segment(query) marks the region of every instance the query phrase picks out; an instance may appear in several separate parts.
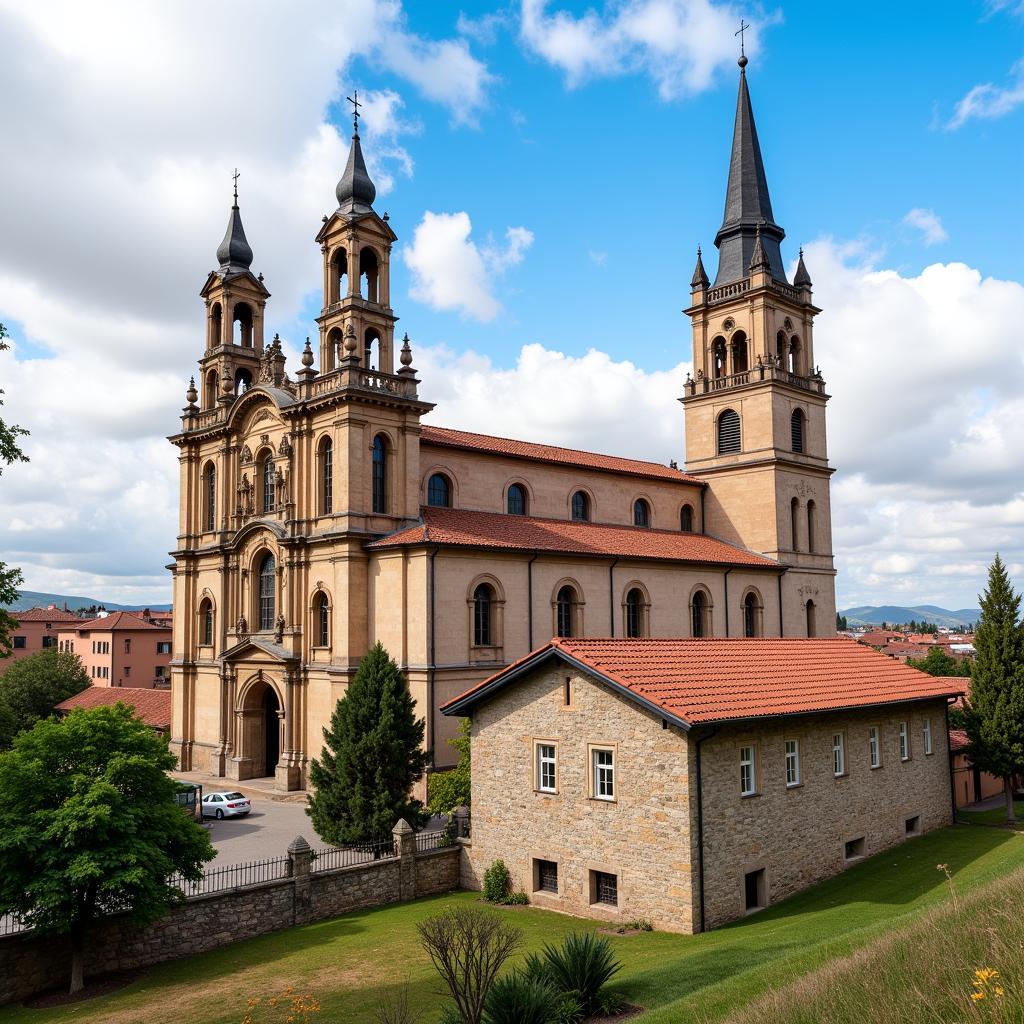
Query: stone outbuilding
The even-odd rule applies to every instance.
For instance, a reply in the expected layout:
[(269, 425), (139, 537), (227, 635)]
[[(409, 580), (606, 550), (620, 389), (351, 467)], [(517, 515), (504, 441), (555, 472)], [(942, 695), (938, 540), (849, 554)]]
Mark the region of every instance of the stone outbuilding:
[(960, 692), (956, 680), (927, 676), (857, 642), (842, 638), (568, 639), (555, 640), (444, 705), (443, 713), (472, 720), (474, 822), (470, 860), (476, 882), (492, 860), (504, 858), (516, 885), (541, 907), (624, 922), (645, 918), (661, 929), (695, 933), (761, 909), (882, 850), (952, 822), (946, 706)]

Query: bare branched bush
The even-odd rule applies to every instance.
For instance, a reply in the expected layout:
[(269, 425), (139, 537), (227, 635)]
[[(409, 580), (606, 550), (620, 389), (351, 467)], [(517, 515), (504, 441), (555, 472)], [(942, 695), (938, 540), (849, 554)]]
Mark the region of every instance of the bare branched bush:
[(424, 921), (417, 926), (422, 944), (445, 983), (455, 1003), (463, 1024), (480, 1024), (487, 995), (501, 967), (520, 944), (522, 933), (495, 913), (474, 907), (454, 907)]
[(421, 1018), (421, 1014), (410, 1007), (409, 992), (409, 986), (408, 981), (401, 989), (382, 998), (376, 1007), (376, 1018), (377, 1024), (416, 1024)]

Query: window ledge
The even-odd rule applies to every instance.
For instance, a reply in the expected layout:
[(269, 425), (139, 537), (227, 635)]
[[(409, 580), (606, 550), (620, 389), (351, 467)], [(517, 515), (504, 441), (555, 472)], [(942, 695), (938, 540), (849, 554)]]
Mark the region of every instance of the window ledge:
[(559, 795), (559, 789), (549, 790), (536, 787), (534, 789), (534, 793), (541, 796), (555, 796)]
[(870, 766), (870, 770), (874, 771), (882, 769), (884, 765), (880, 763), (880, 764)]
[(801, 780), (800, 782), (791, 783), (787, 783), (786, 788), (787, 791), (802, 789), (804, 785)]
[(617, 804), (617, 798), (611, 797), (591, 796), (587, 798), (589, 802), (600, 804)]

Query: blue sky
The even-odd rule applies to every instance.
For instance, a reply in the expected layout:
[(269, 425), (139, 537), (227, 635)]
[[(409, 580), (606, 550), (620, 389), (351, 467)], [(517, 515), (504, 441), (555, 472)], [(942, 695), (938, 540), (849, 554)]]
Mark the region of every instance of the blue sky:
[(217, 4), (109, 0), (100, 14), (74, 0), (0, 0), (0, 34), (9, 44), (0, 74), (4, 221), (0, 228), (0, 316), (16, 342), (0, 359), (6, 416), (31, 428), (29, 465), (6, 469), (0, 494), (0, 559), (25, 567), (26, 587), (141, 602), (167, 599), (166, 554), (174, 545), (178, 482), (175, 451), (167, 444), (202, 347), (201, 287), (227, 220), (232, 168), (239, 166), (242, 219), (269, 289), (268, 332), (280, 331), (291, 366), (320, 306), (317, 232), (347, 155), (351, 89), (366, 99), (363, 144), (398, 242), (392, 265), (392, 303), (410, 337), (436, 423), (664, 461), (683, 458), (681, 387), (690, 358), (687, 292), (698, 243), (713, 276), (736, 97), (739, 17), (748, 20), (749, 81), (776, 219), (788, 232), (783, 255), (791, 265), (803, 243), (819, 306), (815, 352), (828, 384), (838, 602), (972, 604), (995, 549), (1024, 583), (1024, 351), (1016, 339), (1024, 314), (1020, 259), (1024, 214), (1019, 182), (1024, 150), (1024, 3), (1014, 0), (845, 7), (793, 2), (761, 7), (700, 0), (522, 0), (506, 4), (402, 4), (397, 0), (224, 0)]

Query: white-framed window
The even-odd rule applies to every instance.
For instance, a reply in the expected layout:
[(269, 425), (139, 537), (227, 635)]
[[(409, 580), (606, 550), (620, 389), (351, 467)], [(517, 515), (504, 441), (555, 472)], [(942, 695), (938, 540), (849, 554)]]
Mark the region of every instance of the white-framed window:
[(740, 773), (740, 788), (741, 796), (748, 796), (756, 793), (756, 751), (754, 745), (740, 747), (739, 751)]
[(536, 769), (537, 789), (542, 792), (552, 793), (557, 791), (557, 757), (555, 744), (539, 743), (536, 746)]
[(832, 742), (833, 758), (833, 770), (836, 777), (842, 776), (846, 774), (845, 751), (845, 737), (843, 732), (837, 732), (833, 734)]
[(595, 799), (610, 800), (615, 800), (614, 757), (614, 750), (607, 748), (593, 748), (592, 753), (593, 795)]
[(880, 731), (878, 726), (873, 726), (869, 728), (869, 746), (870, 768), (876, 768), (880, 767), (882, 763), (881, 756), (881, 750)]
[(923, 751), (925, 755), (930, 755), (933, 753), (931, 719), (926, 717), (923, 721)]
[(899, 750), (901, 761), (906, 761), (910, 759), (909, 729), (906, 721), (899, 722)]
[(786, 783), (787, 787), (791, 787), (800, 785), (801, 778), (800, 771), (800, 761), (799, 740), (786, 740), (785, 746)]

